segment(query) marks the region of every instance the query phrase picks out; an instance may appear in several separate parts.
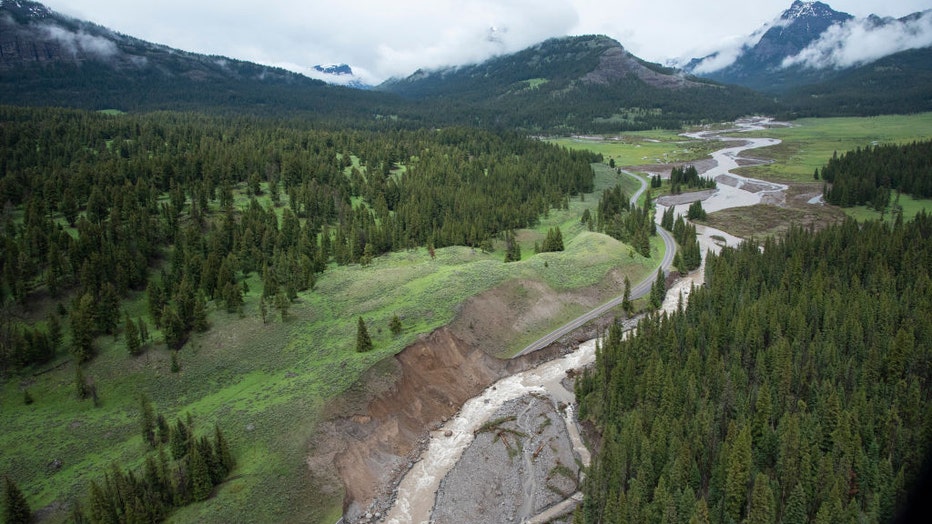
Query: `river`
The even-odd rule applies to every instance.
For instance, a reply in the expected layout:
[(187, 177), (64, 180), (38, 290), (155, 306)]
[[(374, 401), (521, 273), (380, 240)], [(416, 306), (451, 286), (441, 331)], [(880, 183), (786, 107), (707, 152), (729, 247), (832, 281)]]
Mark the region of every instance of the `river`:
[[(531, 394), (549, 397), (555, 405), (561, 403), (571, 406), (564, 411), (564, 421), (575, 452), (583, 465), (588, 466), (590, 455), (581, 438), (572, 407), (576, 397), (561, 384), (568, 370), (582, 368), (594, 362), (597, 342), (593, 339), (583, 343), (573, 352), (529, 370), (501, 379), (477, 396), (467, 401), (456, 415), (431, 435), (429, 446), (398, 485), (395, 503), (385, 517), (386, 522), (398, 524), (430, 522), (436, 494), (442, 479), (454, 466), (474, 438), (474, 432), (483, 424), (506, 402)], [(707, 212), (759, 204), (766, 196), (786, 191), (786, 186), (743, 177), (730, 172), (738, 166), (737, 158), (743, 151), (777, 144), (780, 140), (765, 138), (739, 139), (747, 142), (740, 146), (724, 148), (711, 154), (717, 165), (701, 176), (719, 179), (718, 189), (702, 203)], [(687, 300), (692, 286), (704, 282), (704, 258), (700, 269), (678, 280), (667, 292), (662, 309), (669, 312), (677, 308), (681, 300)], [(722, 245), (737, 245), (742, 239), (713, 228), (698, 225), (697, 232), (703, 251), (718, 252)], [(735, 128), (725, 131), (691, 133), (685, 136), (710, 140), (735, 140), (732, 133), (762, 129), (773, 123), (765, 119), (738, 121)], [(565, 503), (571, 510), (574, 502), (582, 499), (577, 492)], [(537, 521), (550, 516), (535, 518), (525, 512), (518, 520)], [(674, 212), (684, 214), (688, 205), (679, 205)], [(656, 217), (661, 217), (665, 208), (658, 205)]]

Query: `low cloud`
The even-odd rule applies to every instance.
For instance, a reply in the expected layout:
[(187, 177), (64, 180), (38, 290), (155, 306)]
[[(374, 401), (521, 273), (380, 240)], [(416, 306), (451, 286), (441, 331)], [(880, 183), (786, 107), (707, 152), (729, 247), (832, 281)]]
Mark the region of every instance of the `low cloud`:
[(782, 67), (799, 66), (817, 69), (833, 68), (840, 69), (868, 63), (888, 55), (902, 51), (932, 46), (932, 9), (916, 17), (910, 17), (904, 21), (891, 19), (881, 20), (874, 18), (857, 19), (831, 26), (819, 39), (798, 54), (783, 61)]
[(82, 31), (73, 32), (56, 25), (47, 25), (42, 28), (48, 37), (62, 45), (72, 56), (89, 55), (99, 58), (106, 59), (113, 57), (118, 53), (118, 49), (115, 43), (105, 38), (87, 34)]
[[(757, 45), (766, 32), (774, 27), (779, 27), (789, 22), (778, 19), (765, 25), (750, 35), (743, 37), (734, 37), (724, 41), (716, 48), (715, 52), (705, 57), (690, 72), (700, 75), (716, 72), (730, 66), (745, 52)], [(680, 66), (687, 65), (681, 62)]]

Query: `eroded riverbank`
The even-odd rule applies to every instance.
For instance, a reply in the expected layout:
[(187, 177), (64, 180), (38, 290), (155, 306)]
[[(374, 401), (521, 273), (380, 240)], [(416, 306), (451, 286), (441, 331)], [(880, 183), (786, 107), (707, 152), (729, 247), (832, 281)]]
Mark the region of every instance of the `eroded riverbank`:
[[(562, 384), (569, 370), (579, 369), (594, 361), (596, 340), (588, 340), (573, 352), (535, 367), (527, 360), (505, 362), (492, 359), (479, 350), (435, 333), (421, 350), (408, 349), (397, 357), (402, 365), (412, 368), (410, 381), (427, 380), (420, 386), (412, 386), (403, 376), (395, 389), (369, 407), (369, 414), (352, 418), (350, 426), (358, 433), (337, 456), (347, 493), (346, 515), (350, 521), (425, 522), (462, 522), (467, 515), (470, 522), (536, 521), (542, 510), (559, 508), (559, 512), (546, 514), (549, 520), (571, 511), (581, 498), (566, 485), (547, 487), (557, 474), (578, 484), (579, 464), (588, 463), (588, 452), (582, 444), (573, 414), (574, 394)], [(786, 186), (748, 179), (728, 172), (738, 166), (740, 152), (777, 143), (770, 139), (752, 139), (739, 146), (718, 150), (704, 176), (720, 179), (719, 189), (703, 197), (707, 211), (757, 204), (769, 198), (778, 198)], [(687, 299), (693, 285), (703, 283), (703, 269), (678, 280), (668, 292), (663, 308), (670, 312)], [(724, 244), (737, 244), (741, 239), (711, 228), (699, 229), (703, 251), (716, 251)], [(566, 352), (565, 347), (536, 355), (538, 362)], [(491, 422), (500, 419), (493, 431), (482, 427)], [(573, 456), (573, 467), (567, 466), (568, 456)], [(451, 363), (446, 354), (454, 346)], [(389, 405), (401, 411), (392, 414)], [(424, 367), (432, 371), (420, 376)]]

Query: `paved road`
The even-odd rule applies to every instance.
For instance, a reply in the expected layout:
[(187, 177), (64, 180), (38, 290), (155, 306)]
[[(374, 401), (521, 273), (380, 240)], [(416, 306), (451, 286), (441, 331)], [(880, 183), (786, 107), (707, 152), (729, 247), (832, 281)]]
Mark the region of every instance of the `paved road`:
[[(579, 328), (586, 323), (599, 317), (622, 303), (625, 296), (621, 295), (582, 315), (546, 335), (528, 346), (514, 356), (520, 356), (546, 347), (565, 335)], [(676, 249), (676, 244), (671, 234), (658, 226), (657, 231), (664, 241), (665, 247), (664, 257), (658, 269), (649, 276), (631, 288), (630, 298), (633, 300), (647, 295), (657, 275), (657, 270), (666, 272), (672, 265)], [(630, 200), (634, 204), (647, 187), (647, 183), (643, 178), (628, 171), (623, 172), (641, 181), (642, 186)]]
[(647, 180), (640, 176), (632, 172), (622, 169), (621, 172), (634, 178), (638, 180), (641, 184), (640, 189), (634, 193), (630, 200), (631, 206), (636, 205), (638, 199), (646, 190), (648, 186)]

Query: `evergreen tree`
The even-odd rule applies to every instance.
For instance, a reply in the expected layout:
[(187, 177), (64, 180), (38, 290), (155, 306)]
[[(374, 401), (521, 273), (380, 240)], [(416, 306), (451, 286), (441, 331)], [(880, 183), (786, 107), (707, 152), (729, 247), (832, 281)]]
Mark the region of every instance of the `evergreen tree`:
[(208, 464), (208, 458), (203, 455), (201, 448), (197, 445), (193, 445), (189, 454), (188, 465), (187, 469), (190, 477), (191, 495), (194, 501), (202, 501), (208, 499), (213, 489), (213, 485)]
[(401, 320), (396, 313), (392, 318), (389, 323), (389, 328), (391, 332), (394, 336), (398, 336), (401, 332), (403, 328)]
[(94, 340), (96, 334), (95, 330), (96, 326), (94, 300), (90, 293), (86, 293), (75, 301), (69, 316), (72, 335), (71, 353), (78, 362), (82, 363), (91, 359), (95, 355)]
[(25, 497), (16, 484), (8, 477), (4, 477), (3, 513), (5, 522), (9, 524), (26, 524), (32, 521), (32, 512)]
[(705, 498), (702, 498), (696, 503), (694, 511), (689, 520), (689, 524), (710, 524), (709, 511)]
[(141, 352), (141, 343), (137, 324), (131, 320), (128, 314), (126, 314), (124, 324), (124, 335), (125, 343), (128, 353), (132, 356), (138, 356)]
[(63, 336), (62, 327), (60, 318), (57, 314), (53, 313), (48, 316), (48, 336), (52, 351), (57, 352), (61, 347)]
[(143, 345), (147, 344), (150, 340), (150, 336), (148, 330), (147, 325), (144, 319), (139, 318), (137, 322), (138, 329), (137, 330), (139, 336), (140, 344)]
[(650, 290), (649, 294), (651, 307), (654, 309), (660, 308), (666, 295), (666, 282), (664, 273), (661, 269), (657, 274), (656, 278)]
[(521, 259), (521, 251), (519, 242), (517, 240), (513, 231), (506, 231), (505, 236), (505, 242), (506, 246), (504, 262), (506, 263), (520, 261)]
[(179, 460), (187, 454), (190, 435), (190, 429), (178, 418), (175, 425), (171, 429), (169, 445), (171, 453), (173, 459)]
[(755, 478), (751, 498), (746, 524), (773, 524), (775, 521), (775, 511), (773, 493), (770, 487), (768, 477), (762, 473), (758, 473)]
[(155, 447), (157, 443), (156, 434), (156, 416), (154, 410), (150, 401), (145, 393), (139, 394), (140, 410), (140, 425), (142, 437), (144, 442), (148, 443), (151, 447)]
[(356, 352), (367, 352), (373, 349), (373, 344), (368, 332), (365, 322), (362, 317), (359, 317), (357, 326), (356, 347)]
[(689, 207), (687, 213), (687, 218), (690, 220), (704, 220), (707, 218), (707, 214), (702, 205), (701, 201), (694, 201)]
[(171, 430), (169, 425), (163, 414), (159, 413), (156, 418), (155, 434), (156, 440), (159, 444), (166, 444), (170, 441)]
[(743, 427), (731, 444), (726, 466), (725, 493), (725, 513), (734, 522), (740, 522), (747, 499), (747, 489), (751, 472), (751, 438), (749, 428)]
[(806, 524), (809, 520), (807, 513), (807, 504), (805, 492), (801, 484), (796, 484), (787, 500), (783, 513), (782, 524)]
[(222, 469), (222, 474), (219, 478), (224, 479), (235, 467), (235, 460), (227, 442), (218, 425), (215, 425), (214, 438), (213, 447), (214, 445), (214, 454), (217, 458), (219, 464)]
[(621, 305), (624, 313), (630, 317), (633, 311), (633, 305), (631, 301), (631, 285), (629, 277), (626, 274), (624, 282), (624, 290), (623, 297)]

